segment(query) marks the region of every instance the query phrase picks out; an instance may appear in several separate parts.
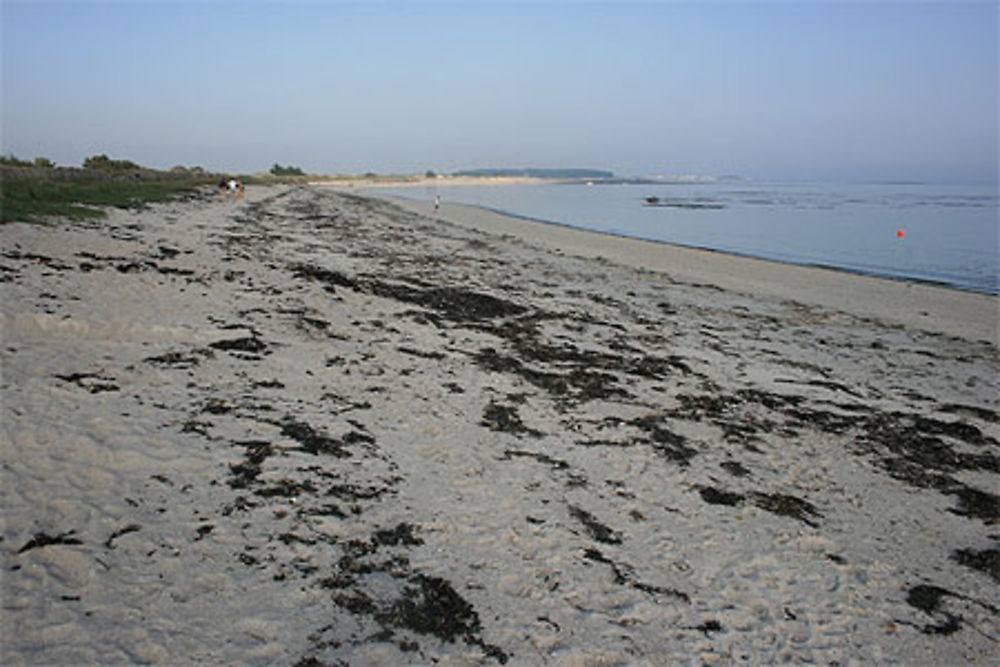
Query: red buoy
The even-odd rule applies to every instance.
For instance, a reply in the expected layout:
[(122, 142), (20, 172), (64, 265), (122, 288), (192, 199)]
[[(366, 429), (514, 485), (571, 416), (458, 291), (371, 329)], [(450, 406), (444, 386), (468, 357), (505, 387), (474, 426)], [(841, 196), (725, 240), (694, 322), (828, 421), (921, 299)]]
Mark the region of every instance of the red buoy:
[(897, 237), (901, 239), (904, 238), (905, 234), (904, 230), (901, 229), (896, 232)]

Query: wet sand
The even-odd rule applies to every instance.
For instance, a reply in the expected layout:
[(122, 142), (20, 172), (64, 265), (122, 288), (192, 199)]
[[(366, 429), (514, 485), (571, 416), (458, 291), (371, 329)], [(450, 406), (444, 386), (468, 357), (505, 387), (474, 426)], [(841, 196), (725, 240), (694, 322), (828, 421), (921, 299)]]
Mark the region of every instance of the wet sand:
[(1000, 635), (1000, 379), (994, 298), (692, 251), (569, 230), (446, 205), (439, 214), (321, 187), (250, 189), (241, 204), (212, 194), (137, 212), (112, 211), (106, 221), (0, 226), (2, 291), (3, 627), (3, 664), (220, 663), (261, 664), (691, 664), (745, 662), (948, 664), (994, 660)]

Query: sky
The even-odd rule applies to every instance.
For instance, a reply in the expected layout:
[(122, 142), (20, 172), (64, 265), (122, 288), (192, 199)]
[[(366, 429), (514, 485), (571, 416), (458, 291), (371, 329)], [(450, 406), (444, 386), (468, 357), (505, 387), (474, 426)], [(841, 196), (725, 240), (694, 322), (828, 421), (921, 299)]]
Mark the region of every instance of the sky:
[(2, 76), (1, 152), (22, 158), (47, 157), (61, 165), (78, 166), (87, 156), (103, 154), (161, 168), (183, 165), (241, 173), (265, 171), (275, 163), (300, 167), (311, 173), (402, 173), (486, 167), (584, 167), (609, 169), (620, 175), (697, 174), (797, 180), (998, 180), (999, 3), (995, 0), (787, 2), (738, 1), (660, 2), (506, 1), (186, 1), (72, 2), (0, 0)]

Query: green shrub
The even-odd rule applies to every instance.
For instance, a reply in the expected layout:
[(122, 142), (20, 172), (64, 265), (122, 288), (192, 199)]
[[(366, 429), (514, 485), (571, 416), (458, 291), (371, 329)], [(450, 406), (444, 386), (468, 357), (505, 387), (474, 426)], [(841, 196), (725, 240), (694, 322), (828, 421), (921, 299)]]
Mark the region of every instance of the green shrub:
[(279, 164), (275, 163), (271, 169), (270, 173), (277, 176), (302, 176), (306, 174), (301, 168), (292, 166), (283, 167)]
[(140, 207), (146, 203), (165, 200), (194, 191), (197, 187), (214, 181), (214, 177), (205, 176), (197, 178), (176, 178), (135, 181), (64, 181), (39, 178), (7, 178), (0, 180), (0, 222), (32, 221), (47, 217), (60, 217), (81, 218), (105, 216), (104, 211), (93, 207), (108, 206), (123, 208)]
[(34, 165), (31, 162), (24, 160), (18, 158), (12, 154), (0, 156), (0, 165), (16, 167), (30, 167)]
[(109, 158), (106, 154), (92, 156), (84, 159), (82, 167), (106, 171), (137, 171), (142, 169), (141, 166), (129, 160), (118, 160)]

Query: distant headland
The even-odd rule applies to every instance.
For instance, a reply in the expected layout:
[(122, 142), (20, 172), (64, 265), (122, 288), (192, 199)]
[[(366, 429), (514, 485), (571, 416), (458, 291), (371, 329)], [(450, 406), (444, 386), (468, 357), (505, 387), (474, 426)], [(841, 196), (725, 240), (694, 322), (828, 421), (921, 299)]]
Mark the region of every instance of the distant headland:
[(482, 168), (478, 169), (463, 170), (452, 172), (453, 176), (470, 177), (483, 177), (487, 178), (504, 177), (550, 179), (609, 179), (615, 176), (613, 172), (604, 170), (577, 168)]

